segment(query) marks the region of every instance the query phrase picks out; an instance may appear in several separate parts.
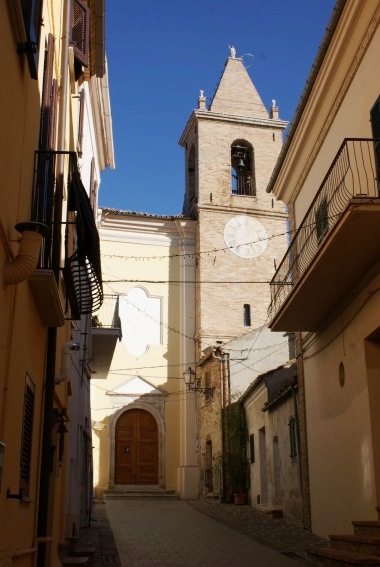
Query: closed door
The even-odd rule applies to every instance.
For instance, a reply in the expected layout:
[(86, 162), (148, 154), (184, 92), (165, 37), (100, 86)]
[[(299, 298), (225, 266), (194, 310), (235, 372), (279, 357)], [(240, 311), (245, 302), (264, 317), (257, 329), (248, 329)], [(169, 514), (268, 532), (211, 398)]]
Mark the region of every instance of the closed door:
[(115, 435), (115, 484), (158, 484), (158, 438), (157, 423), (151, 414), (143, 410), (135, 409), (126, 412), (120, 416), (116, 424)]

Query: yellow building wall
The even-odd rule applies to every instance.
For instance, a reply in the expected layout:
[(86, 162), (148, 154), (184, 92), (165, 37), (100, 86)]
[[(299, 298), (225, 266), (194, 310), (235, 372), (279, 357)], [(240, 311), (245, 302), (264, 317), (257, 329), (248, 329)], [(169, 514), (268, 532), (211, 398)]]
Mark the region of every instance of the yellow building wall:
[[(379, 326), (379, 278), (363, 280), (360, 289), (352, 290), (350, 297), (345, 297), (335, 318), (329, 318), (318, 333), (303, 334), (303, 342), (308, 452), (310, 483), (311, 524), (313, 532), (323, 536), (333, 533), (352, 533), (352, 520), (377, 520), (376, 507), (379, 503), (379, 489), (380, 479), (378, 461), (379, 454), (377, 405), (380, 393), (374, 376), (379, 372), (379, 353), (376, 333)], [(380, 77), (378, 73), (378, 53), (380, 42), (380, 2), (347, 2), (316, 80), (276, 183), (275, 196), (294, 206), (295, 226), (299, 226), (345, 138), (372, 138), (370, 111), (380, 93)], [(337, 278), (344, 278), (344, 274), (337, 274)]]
[[(159, 244), (140, 244), (136, 242), (126, 242), (129, 236), (123, 237), (123, 241), (107, 240), (107, 234), (101, 230), (101, 242), (102, 264), (105, 294), (115, 294), (126, 295), (131, 289), (139, 287), (145, 290), (149, 296), (161, 298), (161, 344), (148, 346), (147, 350), (140, 356), (131, 355), (124, 342), (117, 342), (108, 374), (106, 379), (98, 379), (94, 373), (91, 384), (92, 418), (96, 423), (93, 433), (94, 455), (94, 484), (97, 497), (101, 496), (103, 490), (110, 486), (110, 472), (114, 465), (111, 461), (111, 418), (122, 408), (116, 403), (116, 407), (112, 407), (112, 397), (106, 394), (136, 375), (168, 393), (164, 400), (165, 439), (164, 470), (165, 487), (169, 490), (178, 490), (177, 469), (180, 463), (180, 422), (180, 398), (183, 387), (182, 373), (184, 369), (180, 365), (181, 318), (180, 309), (180, 284), (169, 285), (168, 280), (180, 280), (180, 261), (178, 257), (169, 257), (178, 255), (179, 247)], [(153, 285), (152, 280), (164, 282)], [(101, 432), (98, 423), (105, 426)], [(100, 310), (99, 315), (100, 322), (102, 316)]]

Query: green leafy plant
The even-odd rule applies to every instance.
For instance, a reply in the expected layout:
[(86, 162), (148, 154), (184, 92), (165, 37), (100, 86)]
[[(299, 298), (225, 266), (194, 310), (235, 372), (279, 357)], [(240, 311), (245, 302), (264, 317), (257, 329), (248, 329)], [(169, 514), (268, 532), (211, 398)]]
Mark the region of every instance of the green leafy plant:
[(248, 433), (244, 407), (238, 403), (232, 403), (224, 409), (224, 431), (225, 441), (224, 445), (225, 449), (221, 459), (224, 473), (225, 485), (225, 493), (231, 498), (233, 494), (240, 493), (247, 493), (249, 485), (249, 471), (247, 455), (247, 449)]
[(93, 315), (91, 321), (92, 319), (92, 327), (102, 327), (102, 324), (99, 319), (97, 315)]

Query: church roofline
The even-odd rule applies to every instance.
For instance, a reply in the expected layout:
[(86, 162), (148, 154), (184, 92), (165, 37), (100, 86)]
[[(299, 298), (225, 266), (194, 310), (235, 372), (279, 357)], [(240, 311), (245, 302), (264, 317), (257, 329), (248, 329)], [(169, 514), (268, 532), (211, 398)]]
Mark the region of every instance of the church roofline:
[(180, 219), (185, 220), (193, 220), (188, 217), (182, 214), (178, 215), (160, 215), (141, 212), (136, 212), (129, 210), (124, 210), (106, 207), (102, 207), (100, 204), (99, 210), (110, 214), (117, 215), (132, 217), (141, 217), (155, 219), (172, 220), (176, 220)]
[(288, 126), (288, 121), (268, 118), (269, 119), (251, 118), (244, 116), (220, 113), (213, 112), (208, 110), (194, 110), (191, 115), (187, 123), (179, 141), (179, 145), (183, 147), (189, 131), (192, 127), (193, 124), (196, 119), (214, 120), (223, 122), (236, 123), (248, 125), (275, 128), (283, 130)]

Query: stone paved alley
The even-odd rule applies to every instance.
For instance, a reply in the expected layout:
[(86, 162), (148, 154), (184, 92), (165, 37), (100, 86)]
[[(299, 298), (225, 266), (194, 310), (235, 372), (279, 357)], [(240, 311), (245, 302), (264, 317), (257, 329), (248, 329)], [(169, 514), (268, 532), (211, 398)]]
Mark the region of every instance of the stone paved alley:
[(186, 501), (138, 498), (113, 500), (95, 503), (92, 526), (82, 532), (81, 545), (97, 547), (97, 551), (92, 561), (92, 567), (101, 567), (106, 564), (127, 567), (211, 567), (217, 566), (294, 567), (309, 564), (306, 549), (311, 546), (326, 546), (327, 542), (302, 529), (290, 525), (282, 519), (276, 519), (255, 510), (248, 506), (236, 506), (211, 500)]

